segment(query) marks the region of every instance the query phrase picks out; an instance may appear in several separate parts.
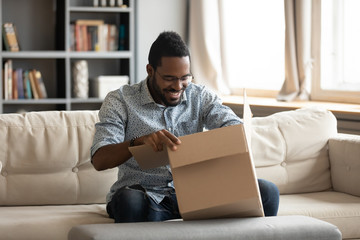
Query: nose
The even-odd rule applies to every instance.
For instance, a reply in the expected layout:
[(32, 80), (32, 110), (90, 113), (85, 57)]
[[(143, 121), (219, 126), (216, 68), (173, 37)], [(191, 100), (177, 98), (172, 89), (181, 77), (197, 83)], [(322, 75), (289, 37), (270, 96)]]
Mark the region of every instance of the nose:
[(184, 86), (183, 80), (182, 82), (181, 79), (176, 79), (178, 80), (174, 80), (172, 85), (173, 89), (178, 90), (176, 91), (180, 91)]

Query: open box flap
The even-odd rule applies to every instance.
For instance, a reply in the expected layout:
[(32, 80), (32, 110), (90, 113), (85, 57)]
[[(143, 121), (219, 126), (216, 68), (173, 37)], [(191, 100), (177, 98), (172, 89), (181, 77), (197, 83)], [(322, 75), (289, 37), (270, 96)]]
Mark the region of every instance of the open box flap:
[(243, 153), (248, 151), (243, 125), (235, 125), (216, 129), (209, 131), (198, 133), (180, 137), (182, 144), (179, 146), (177, 151), (168, 150), (168, 153), (171, 167), (174, 168), (188, 165), (189, 164), (193, 164), (208, 160), (219, 158), (226, 156), (230, 156)]
[(139, 145), (141, 146), (137, 146), (129, 147), (129, 150), (135, 158), (142, 170), (154, 168), (169, 164), (169, 159), (167, 151), (172, 151), (164, 147), (164, 150), (160, 152), (155, 152), (151, 146), (147, 145)]

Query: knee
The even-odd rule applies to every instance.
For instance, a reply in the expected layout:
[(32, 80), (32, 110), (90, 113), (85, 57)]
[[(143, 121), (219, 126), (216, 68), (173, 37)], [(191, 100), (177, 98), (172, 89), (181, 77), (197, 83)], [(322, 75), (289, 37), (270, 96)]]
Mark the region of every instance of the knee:
[(258, 179), (259, 186), (261, 193), (262, 194), (268, 197), (280, 198), (279, 197), (279, 191), (277, 186), (273, 183), (269, 181), (262, 179)]
[(114, 195), (112, 200), (116, 201), (118, 206), (123, 206), (124, 208), (131, 209), (132, 206), (136, 206), (137, 208), (142, 205), (146, 203), (147, 205), (147, 197), (144, 191), (137, 189), (133, 189), (130, 187), (125, 187), (123, 188), (118, 190)]
[(148, 199), (146, 194), (144, 191), (137, 189), (133, 189), (129, 187), (125, 187), (120, 189), (113, 195), (112, 199), (108, 205), (108, 210), (110, 218), (114, 218), (116, 223), (123, 222), (133, 222), (146, 221), (146, 219), (148, 208)]
[(277, 214), (278, 209), (279, 205), (279, 191), (277, 186), (273, 183), (263, 179), (258, 179), (259, 187), (264, 210), (265, 216), (276, 216)]

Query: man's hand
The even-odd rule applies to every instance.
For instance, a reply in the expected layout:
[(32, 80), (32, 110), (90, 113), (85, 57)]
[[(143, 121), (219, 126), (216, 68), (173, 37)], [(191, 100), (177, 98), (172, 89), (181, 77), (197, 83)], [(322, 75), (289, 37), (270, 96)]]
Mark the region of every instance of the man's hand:
[(180, 139), (179, 139), (167, 130), (164, 129), (141, 137), (135, 140), (135, 145), (139, 145), (143, 144), (150, 145), (153, 149), (156, 152), (161, 151), (163, 150), (163, 146), (164, 144), (174, 151), (177, 150), (177, 145), (180, 145), (181, 143)]

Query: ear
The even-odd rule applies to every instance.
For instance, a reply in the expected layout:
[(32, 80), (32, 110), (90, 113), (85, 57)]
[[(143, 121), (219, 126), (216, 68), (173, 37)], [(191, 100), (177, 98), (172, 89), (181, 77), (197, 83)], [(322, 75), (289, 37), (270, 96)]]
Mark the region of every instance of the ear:
[(150, 77), (151, 78), (152, 77), (154, 73), (154, 69), (153, 68), (150, 64), (147, 64), (146, 66), (146, 70), (149, 78)]

